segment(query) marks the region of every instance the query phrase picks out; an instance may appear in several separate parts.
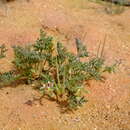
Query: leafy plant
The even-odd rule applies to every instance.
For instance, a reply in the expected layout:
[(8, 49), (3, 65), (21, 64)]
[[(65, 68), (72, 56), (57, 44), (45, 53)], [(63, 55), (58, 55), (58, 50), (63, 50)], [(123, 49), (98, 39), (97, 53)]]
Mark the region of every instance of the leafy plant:
[(12, 83), (18, 80), (19, 78), (19, 74), (16, 74), (15, 71), (8, 71), (10, 72), (5, 72), (0, 74), (0, 86), (10, 85)]
[[(14, 71), (10, 71), (8, 72), (0, 73), (0, 86), (7, 85), (8, 85), (14, 81), (17, 80), (18, 75), (15, 74)], [(3, 44), (0, 46), (0, 59), (4, 58), (5, 56), (6, 58), (6, 54), (5, 54), (7, 50), (6, 46)]]
[[(15, 67), (15, 79), (22, 79), (28, 83), (34, 84), (36, 88), (38, 88), (43, 95), (51, 99), (55, 100), (60, 104), (64, 103), (65, 106), (70, 109), (76, 109), (83, 104), (86, 100), (84, 96), (84, 92), (86, 92), (84, 84), (90, 80), (100, 80), (100, 81), (104, 80), (103, 76), (101, 75), (105, 72), (112, 72), (114, 69), (113, 65), (109, 67), (104, 65), (104, 61), (105, 60), (100, 57), (96, 57), (90, 60), (88, 60), (89, 54), (86, 48), (83, 44), (80, 39), (76, 39), (76, 43), (77, 53), (76, 55), (70, 52), (59, 42), (54, 43), (53, 37), (47, 36), (46, 33), (41, 30), (40, 33), (40, 38), (37, 39), (35, 43), (24, 47), (18, 46), (14, 46), (13, 48), (15, 57), (13, 63)], [(6, 75), (2, 75), (8, 79), (8, 76), (5, 74)], [(83, 61), (82, 62), (82, 58), (87, 59)]]

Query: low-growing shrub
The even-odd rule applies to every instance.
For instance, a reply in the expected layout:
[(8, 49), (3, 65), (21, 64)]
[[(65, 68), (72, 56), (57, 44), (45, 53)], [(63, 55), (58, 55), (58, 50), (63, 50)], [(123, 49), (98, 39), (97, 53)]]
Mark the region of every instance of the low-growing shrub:
[[(104, 79), (102, 75), (105, 71), (110, 72), (114, 71), (114, 65), (109, 67), (104, 65), (104, 61), (105, 60), (100, 57), (96, 57), (92, 59), (88, 60), (89, 54), (86, 49), (86, 48), (83, 44), (79, 39), (76, 39), (76, 42), (77, 54), (74, 54), (70, 52), (59, 42), (54, 43), (53, 37), (48, 36), (41, 30), (40, 34), (40, 38), (37, 39), (35, 43), (24, 47), (18, 46), (14, 46), (13, 48), (15, 57), (13, 63), (15, 67), (15, 74), (18, 74), (17, 79), (21, 79), (25, 81), (29, 84), (33, 84), (37, 89), (38, 88), (43, 95), (51, 99), (55, 100), (59, 103), (64, 103), (67, 108), (72, 109), (76, 109), (83, 104), (86, 100), (84, 96), (84, 92), (86, 92), (85, 85), (89, 80), (100, 80), (100, 81), (104, 80)], [(84, 60), (81, 59), (83, 58)]]
[[(0, 86), (8, 85), (14, 81), (17, 81), (15, 80), (19, 79), (18, 75), (15, 74), (14, 71), (11, 71), (2, 73), (0, 71)], [(4, 58), (5, 56), (6, 58), (6, 54), (5, 54), (7, 50), (6, 46), (4, 44), (0, 46), (0, 59)]]
[[(52, 99), (63, 105), (63, 102), (66, 108), (72, 110), (72, 109), (76, 109), (83, 104), (86, 100), (84, 94), (86, 92), (85, 85), (90, 80), (97, 80), (104, 81), (104, 77), (101, 75), (105, 72), (109, 72), (110, 73), (114, 71), (115, 69), (115, 64), (111, 66), (105, 66), (104, 62), (106, 61), (101, 57), (103, 56), (97, 56), (91, 59), (89, 58), (89, 54), (86, 48), (83, 44), (79, 39), (75, 39), (75, 40), (77, 51), (76, 55), (70, 52), (59, 42), (54, 43), (53, 37), (47, 36), (41, 29), (40, 36), (36, 41), (34, 44), (28, 45), (24, 47), (20, 46), (13, 46), (14, 54), (14, 61), (13, 59), (14, 70), (8, 71), (10, 72), (0, 73), (0, 85), (9, 85), (10, 83), (22, 80), (28, 84), (33, 84), (43, 95), (44, 96), (50, 99)], [(1, 58), (5, 57), (5, 53), (7, 50), (5, 46), (1, 44), (0, 49), (0, 58)]]

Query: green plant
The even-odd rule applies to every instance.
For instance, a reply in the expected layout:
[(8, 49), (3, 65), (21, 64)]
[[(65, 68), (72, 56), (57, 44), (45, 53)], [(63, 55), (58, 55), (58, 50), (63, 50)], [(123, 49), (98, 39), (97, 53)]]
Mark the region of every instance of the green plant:
[(10, 72), (5, 72), (0, 74), (0, 86), (4, 86), (9, 85), (12, 83), (13, 83), (19, 79), (19, 74), (16, 74), (15, 71), (8, 71)]
[[(88, 60), (89, 54), (86, 48), (83, 44), (79, 39), (76, 39), (76, 42), (77, 54), (74, 54), (70, 52), (59, 42), (54, 43), (54, 41), (52, 37), (48, 36), (41, 30), (40, 34), (40, 38), (37, 39), (35, 43), (27, 46), (26, 47), (16, 46), (13, 47), (14, 51), (15, 58), (13, 62), (13, 63), (15, 67), (15, 74), (17, 74), (15, 79), (22, 79), (28, 83), (31, 83), (35, 85), (40, 91), (43, 95), (51, 99), (55, 100), (60, 104), (64, 103), (65, 106), (70, 109), (76, 109), (83, 104), (86, 100), (84, 96), (85, 88), (84, 84), (90, 80), (100, 80), (100, 81), (104, 80), (102, 74), (107, 71), (107, 72), (111, 72), (114, 70), (112, 65), (109, 67), (104, 65), (104, 61), (105, 60), (100, 57), (96, 57), (90, 60)], [(85, 58), (84, 62), (81, 60)]]
[[(0, 86), (7, 85), (8, 85), (14, 81), (17, 80), (18, 75), (15, 74), (14, 71), (10, 71), (8, 72), (0, 73)], [(6, 58), (6, 54), (5, 54), (7, 50), (6, 46), (4, 44), (0, 46), (0, 59), (4, 58), (5, 56)]]
[(52, 55), (53, 47), (52, 41), (52, 37), (47, 37), (46, 38), (45, 33), (41, 32), (40, 34), (40, 38), (42, 39), (37, 39), (36, 43), (25, 47), (15, 46), (13, 46), (15, 56), (15, 60), (13, 61), (13, 65), (14, 63), (16, 69), (20, 74), (22, 78), (26, 79), (28, 83), (30, 83), (34, 80), (37, 79), (37, 80), (41, 78), (44, 72), (46, 73), (46, 67), (47, 61), (49, 61)]

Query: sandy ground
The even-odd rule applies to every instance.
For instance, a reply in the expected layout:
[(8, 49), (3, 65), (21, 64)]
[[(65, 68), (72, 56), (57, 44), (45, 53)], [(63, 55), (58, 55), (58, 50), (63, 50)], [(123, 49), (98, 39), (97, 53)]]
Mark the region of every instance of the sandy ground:
[(29, 86), (21, 85), (16, 87), (14, 86), (4, 87), (0, 89), (0, 129), (3, 130), (62, 130), (66, 129), (71, 130), (130, 130), (130, 8), (126, 8), (123, 13), (116, 15), (110, 15), (105, 12), (106, 4), (101, 5), (97, 3), (89, 2), (85, 0), (37, 0), (31, 0), (27, 1), (23, 0), (16, 0), (18, 1), (11, 2), (5, 5), (1, 4), (0, 11), (0, 44), (6, 44), (9, 50), (7, 54), (7, 58), (0, 61), (1, 72), (12, 68), (11, 62), (13, 53), (12, 54), (11, 46), (15, 44), (25, 45), (36, 40), (39, 34), (39, 30), (42, 28), (49, 34), (54, 35), (56, 39), (62, 41), (68, 49), (75, 51), (74, 42), (74, 38), (78, 37), (82, 39), (92, 55), (96, 54), (99, 43), (103, 41), (105, 36), (107, 36), (104, 56), (108, 64), (114, 64), (117, 60), (121, 62), (115, 74), (106, 74), (106, 79), (105, 83), (93, 81), (88, 89), (90, 93), (86, 95), (88, 102), (84, 106), (74, 113), (61, 113), (59, 106), (54, 102), (43, 99), (41, 105), (36, 101), (31, 106), (24, 103), (31, 100), (35, 97), (39, 96), (38, 92), (34, 90)]

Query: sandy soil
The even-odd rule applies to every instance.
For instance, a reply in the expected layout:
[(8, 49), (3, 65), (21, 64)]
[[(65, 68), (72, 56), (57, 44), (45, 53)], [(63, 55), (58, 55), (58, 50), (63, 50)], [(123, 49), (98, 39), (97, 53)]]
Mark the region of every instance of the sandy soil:
[(90, 2), (83, 0), (44, 0), (31, 0), (27, 1), (23, 0), (16, 0), (18, 1), (11, 2), (5, 5), (1, 4), (0, 11), (0, 44), (6, 44), (9, 50), (6, 59), (1, 60), (0, 63), (1, 71), (6, 71), (12, 68), (11, 62), (13, 54), (11, 48), (12, 45), (17, 44), (25, 45), (36, 40), (39, 34), (39, 30), (42, 28), (49, 34), (54, 35), (56, 39), (62, 41), (68, 49), (75, 51), (74, 44), (74, 38), (77, 37), (82, 39), (86, 45), (91, 55), (96, 54), (99, 43), (103, 41), (105, 36), (107, 36), (104, 56), (108, 64), (114, 64), (117, 60), (121, 62), (115, 74), (110, 75), (106, 74), (106, 79), (105, 83), (96, 82), (94, 81), (90, 83), (91, 85), (88, 89), (90, 93), (86, 95), (88, 102), (84, 106), (74, 113), (61, 113), (58, 105), (54, 102), (43, 99), (41, 105), (37, 101), (31, 105), (24, 104), (28, 101), (39, 96), (38, 92), (32, 89), (32, 87), (23, 85), (4, 87), (0, 89), (0, 129), (3, 130), (62, 130), (66, 129), (71, 130), (130, 130), (130, 21), (130, 8), (126, 8), (123, 13), (116, 15), (110, 15), (106, 13), (104, 9), (107, 5)]

